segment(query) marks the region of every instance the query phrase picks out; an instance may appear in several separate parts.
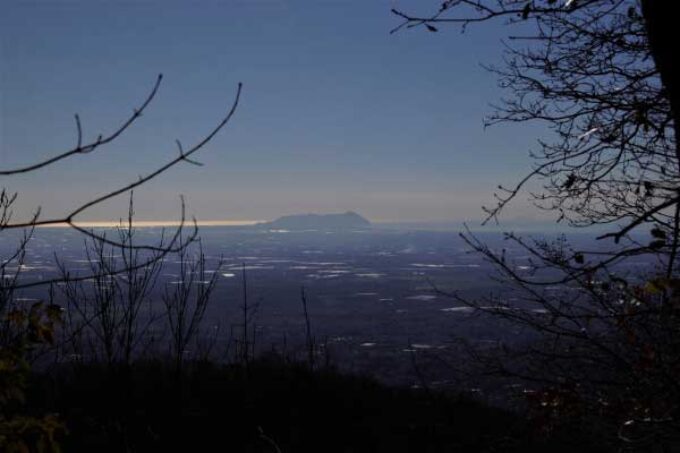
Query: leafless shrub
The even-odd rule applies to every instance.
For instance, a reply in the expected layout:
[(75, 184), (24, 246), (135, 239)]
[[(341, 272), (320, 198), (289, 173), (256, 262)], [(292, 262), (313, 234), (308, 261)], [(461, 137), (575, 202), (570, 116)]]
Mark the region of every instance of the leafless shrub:
[[(198, 250), (193, 250), (188, 247), (182, 248), (177, 254), (179, 265), (179, 270), (175, 282), (166, 283), (165, 291), (162, 299), (165, 307), (165, 315), (169, 329), (171, 340), (171, 352), (177, 373), (180, 373), (185, 357), (193, 352), (188, 349), (192, 344), (198, 349), (203, 319), (218, 278), (221, 263), (218, 263), (217, 268), (206, 272), (206, 260), (200, 240), (198, 242)], [(192, 354), (195, 359), (199, 356), (197, 351)]]
[[(63, 284), (68, 279), (72, 301), (78, 291), (72, 287), (77, 282), (92, 282), (102, 312), (98, 314), (102, 322), (100, 335), (106, 336), (110, 356), (113, 346), (110, 331), (118, 322), (112, 319), (124, 319), (126, 335), (116, 340), (123, 349), (122, 355), (128, 361), (134, 348), (132, 339), (138, 326), (134, 325), (139, 313), (141, 302), (147, 295), (154, 272), (151, 272), (167, 254), (179, 251), (197, 239), (196, 222), (190, 234), (184, 233), (186, 224), (184, 204), (182, 200), (180, 224), (169, 239), (162, 238), (157, 245), (133, 243), (133, 230), (129, 224), (127, 230), (120, 229), (118, 238), (108, 237), (99, 231), (78, 226), (77, 219), (79, 215), (106, 201), (132, 191), (181, 163), (199, 164), (193, 159), (195, 154), (206, 146), (229, 122), (233, 116), (240, 100), (241, 88), (239, 83), (235, 98), (225, 115), (205, 136), (187, 149), (177, 140), (178, 154), (149, 173), (104, 194), (94, 196), (70, 212), (51, 218), (41, 218), (39, 207), (29, 220), (15, 220), (14, 209), (17, 205), (18, 194), (4, 187), (0, 190), (0, 232), (24, 231), (15, 250), (8, 257), (0, 257), (0, 319), (6, 314), (17, 292), (29, 288)], [(33, 236), (36, 227), (52, 226), (64, 224), (93, 241), (88, 252), (97, 256), (99, 264), (91, 269), (91, 274), (73, 276), (60, 262), (61, 275), (52, 279), (28, 280), (21, 278), (27, 244)], [(114, 141), (139, 120), (157, 95), (163, 76), (159, 75), (147, 97), (121, 125), (108, 134), (100, 134), (92, 142), (85, 142), (80, 116), (75, 115), (76, 131), (76, 144), (72, 149), (59, 153), (42, 161), (12, 169), (0, 169), (2, 181), (51, 168), (55, 163), (94, 152)], [(114, 291), (120, 291), (124, 285), (128, 285), (127, 305), (122, 313), (114, 313), (110, 300)], [(124, 251), (119, 262), (114, 263), (109, 251), (104, 251), (106, 245)]]
[[(117, 239), (121, 246), (110, 245), (105, 234), (90, 239), (86, 250), (90, 279), (84, 280), (71, 274), (64, 264), (58, 263), (61, 270), (61, 289), (67, 301), (69, 328), (63, 333), (73, 343), (76, 337), (88, 343), (89, 356), (96, 360), (102, 359), (107, 364), (122, 363), (128, 366), (139, 353), (140, 342), (144, 340), (147, 332), (157, 316), (152, 307), (151, 293), (157, 281), (162, 266), (161, 251), (144, 251), (137, 248), (134, 239), (137, 231), (133, 225), (134, 209), (131, 195), (127, 220), (116, 227)], [(161, 250), (163, 245), (162, 239), (157, 248)], [(114, 269), (124, 269), (124, 272), (115, 272)], [(82, 350), (82, 344), (76, 348)]]

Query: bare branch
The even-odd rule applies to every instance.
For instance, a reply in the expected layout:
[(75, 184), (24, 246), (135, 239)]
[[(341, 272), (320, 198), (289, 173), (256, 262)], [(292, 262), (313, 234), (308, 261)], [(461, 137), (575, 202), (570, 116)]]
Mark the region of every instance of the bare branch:
[(93, 151), (103, 145), (110, 143), (119, 136), (139, 118), (155, 96), (162, 80), (162, 74), (159, 74), (151, 91), (139, 108), (134, 109), (133, 114), (117, 129), (112, 133), (105, 137), (100, 134), (95, 141), (82, 146), (82, 128), (79, 115), (75, 115), (77, 131), (77, 143), (76, 147), (70, 150), (54, 156), (38, 163), (23, 167), (7, 170), (0, 170), (0, 176), (8, 176), (31, 172), (48, 166), (62, 160), (78, 154), (85, 154)]

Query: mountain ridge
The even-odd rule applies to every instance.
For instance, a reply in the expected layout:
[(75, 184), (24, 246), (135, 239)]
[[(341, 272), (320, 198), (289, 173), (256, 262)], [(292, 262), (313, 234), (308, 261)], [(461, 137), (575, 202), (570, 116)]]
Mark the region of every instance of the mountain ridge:
[(353, 211), (347, 211), (343, 213), (319, 214), (313, 213), (288, 215), (280, 217), (270, 222), (257, 223), (254, 227), (272, 229), (299, 230), (334, 230), (363, 229), (371, 227), (371, 223), (364, 217)]

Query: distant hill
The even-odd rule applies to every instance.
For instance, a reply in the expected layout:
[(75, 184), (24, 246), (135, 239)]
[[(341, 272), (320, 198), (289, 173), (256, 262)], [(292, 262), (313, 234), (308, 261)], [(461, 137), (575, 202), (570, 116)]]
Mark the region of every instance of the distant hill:
[(334, 214), (304, 214), (284, 216), (277, 219), (271, 222), (261, 223), (255, 226), (259, 228), (294, 230), (337, 230), (360, 229), (371, 228), (371, 223), (366, 219), (355, 212), (347, 211), (349, 212)]

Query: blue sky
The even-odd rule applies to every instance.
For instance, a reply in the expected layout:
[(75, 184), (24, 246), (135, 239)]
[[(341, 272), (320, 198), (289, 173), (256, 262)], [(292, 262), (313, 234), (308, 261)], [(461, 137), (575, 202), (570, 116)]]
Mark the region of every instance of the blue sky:
[[(495, 81), (479, 64), (500, 62), (501, 40), (508, 31), (499, 23), (470, 29), (464, 34), (452, 27), (433, 34), (421, 29), (388, 34), (398, 21), (389, 11), (393, 6), (426, 12), (438, 2), (380, 0), (254, 1), (20, 1), (5, 0), (0, 18), (0, 163), (3, 168), (28, 163), (74, 145), (76, 137), (73, 113), (81, 115), (86, 139), (117, 126), (145, 96), (159, 72), (165, 79), (156, 99), (139, 122), (114, 144), (27, 176), (7, 178), (0, 185), (19, 191), (20, 213), (42, 205), (46, 215), (58, 215), (88, 198), (134, 179), (176, 155), (175, 138), (187, 145), (200, 138), (219, 120), (229, 106), (239, 80), (244, 83), (242, 102), (233, 121), (197, 158), (206, 165), (177, 167), (136, 193), (138, 218), (151, 221), (177, 217), (179, 193), (186, 195), (190, 212), (201, 219), (268, 219), (289, 213), (356, 210), (374, 221), (475, 221), (481, 217), (481, 205), (491, 203), (494, 187), (515, 181), (530, 165), (527, 152), (544, 131), (537, 127), (509, 125), (483, 129), (483, 118), (502, 94)], [(88, 211), (82, 219), (109, 220), (124, 215), (124, 199)], [(504, 217), (510, 221), (531, 221), (536, 212), (520, 200)]]

